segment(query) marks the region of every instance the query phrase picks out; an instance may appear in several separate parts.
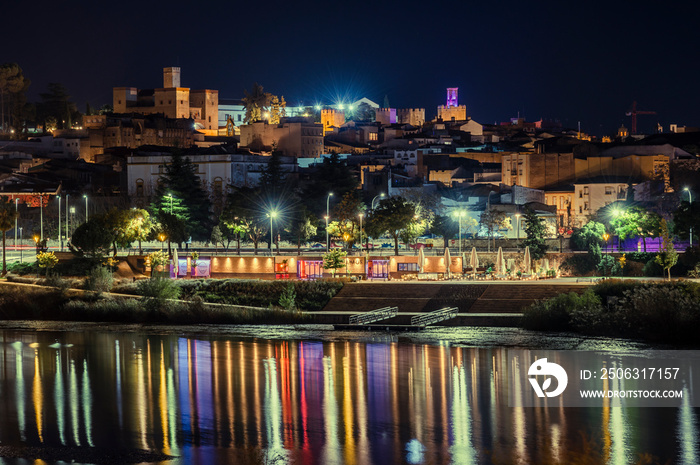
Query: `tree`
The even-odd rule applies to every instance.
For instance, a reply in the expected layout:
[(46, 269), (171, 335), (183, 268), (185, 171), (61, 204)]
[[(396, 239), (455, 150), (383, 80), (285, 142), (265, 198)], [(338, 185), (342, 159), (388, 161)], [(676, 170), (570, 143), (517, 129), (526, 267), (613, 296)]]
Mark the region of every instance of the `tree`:
[(156, 202), (152, 209), (170, 212), (170, 204), (174, 205), (172, 213), (186, 223), (186, 229), (187, 237), (191, 237), (196, 240), (205, 241), (209, 239), (213, 225), (211, 215), (211, 202), (197, 173), (197, 166), (187, 157), (183, 157), (179, 151), (175, 151), (171, 157), (171, 162), (166, 165), (165, 173), (160, 177), (156, 192)]
[(139, 253), (142, 254), (141, 242), (147, 240), (155, 226), (151, 221), (149, 213), (145, 210), (141, 209), (118, 209), (114, 208), (107, 212), (105, 216), (106, 225), (113, 231), (113, 244), (115, 256), (118, 247), (126, 248), (130, 247), (134, 241), (139, 241)]
[(74, 254), (97, 260), (100, 260), (110, 254), (115, 238), (114, 231), (109, 225), (104, 215), (91, 218), (88, 222), (82, 224), (73, 232), (69, 248)]
[(662, 266), (664, 270), (668, 270), (668, 279), (670, 282), (671, 276), (670, 269), (678, 262), (678, 254), (675, 250), (673, 242), (670, 236), (668, 225), (665, 219), (661, 219), (660, 225), (662, 241), (662, 247), (659, 254), (655, 257), (655, 261)]
[(0, 66), (0, 131), (4, 133), (7, 127), (5, 121), (5, 96), (8, 94), (13, 94), (22, 91), (25, 87), (25, 79), (21, 67), (16, 63), (7, 63)]
[(271, 155), (265, 168), (262, 172), (260, 178), (260, 186), (261, 194), (274, 198), (278, 197), (283, 191), (286, 186), (286, 175), (282, 169), (282, 152), (274, 150)]
[(367, 221), (367, 234), (376, 238), (388, 233), (394, 240), (395, 246), (395, 255), (399, 256), (399, 251), (398, 246), (399, 238), (403, 230), (409, 227), (414, 220), (415, 212), (415, 206), (411, 203), (400, 197), (393, 197), (382, 200), (374, 211), (370, 215)]
[(297, 252), (299, 256), (301, 253), (301, 243), (306, 242), (317, 233), (317, 225), (318, 221), (317, 217), (310, 212), (306, 207), (302, 206), (297, 212), (289, 227), (288, 232), (292, 234), (297, 240)]
[(458, 228), (459, 230), (458, 218), (453, 218), (447, 215), (436, 215), (431, 224), (429, 231), (431, 233), (442, 237), (445, 249), (448, 245), (448, 238), (452, 238), (459, 233)]
[(590, 221), (581, 228), (575, 229), (571, 237), (571, 242), (574, 249), (584, 251), (590, 251), (592, 247), (596, 245), (600, 248), (604, 243), (603, 235), (605, 232), (605, 227), (602, 223), (595, 221)]
[(480, 227), (486, 230), (488, 239), (494, 238), (494, 248), (495, 246), (495, 233), (502, 229), (512, 229), (511, 221), (505, 212), (491, 208), (486, 210), (481, 214), (479, 224), (480, 222)]
[(258, 191), (251, 188), (244, 187), (232, 190), (229, 195), (227, 205), (223, 215), (227, 219), (225, 224), (230, 224), (246, 235), (254, 245), (254, 253), (257, 254), (258, 246), (263, 237), (268, 231), (269, 220), (265, 215), (264, 207), (261, 203)]
[(15, 220), (18, 216), (13, 203), (9, 201), (8, 197), (3, 196), (0, 200), (0, 230), (2, 230), (2, 276), (7, 275), (6, 260), (6, 232), (14, 227)]
[(322, 163), (318, 166), (310, 181), (306, 186), (303, 194), (304, 202), (309, 208), (313, 212), (321, 216), (325, 216), (326, 208), (326, 201), (328, 193), (334, 193), (334, 199), (342, 198), (346, 193), (355, 191), (359, 183), (358, 180), (346, 163), (337, 154), (333, 153), (328, 157), (324, 158)]
[(242, 99), (246, 110), (244, 121), (247, 125), (262, 120), (262, 114), (265, 109), (270, 106), (270, 103), (272, 98), (272, 94), (264, 92), (263, 87), (256, 82), (253, 86), (250, 93), (244, 90), (246, 96)]
[(638, 206), (633, 206), (626, 209), (612, 219), (611, 223), (616, 233), (621, 241), (629, 237), (641, 237), (643, 242), (644, 252), (646, 252), (646, 237), (656, 237), (660, 232), (661, 216), (654, 212), (650, 211)]
[(533, 210), (529, 208), (526, 208), (523, 218), (525, 224), (524, 231), (527, 237), (522, 243), (521, 248), (529, 247), (532, 260), (539, 260), (545, 257), (547, 246), (545, 240), (546, 227), (543, 219), (539, 218)]
[(323, 255), (323, 269), (330, 269), (333, 277), (335, 277), (336, 270), (345, 266), (345, 259), (347, 255), (347, 252), (336, 248), (337, 249), (332, 249), (327, 253)]
[(48, 126), (50, 117), (52, 118), (58, 129), (66, 129), (71, 127), (74, 115), (77, 110), (75, 104), (70, 101), (70, 96), (64, 86), (59, 83), (48, 83), (48, 92), (40, 94), (41, 102), (38, 107), (39, 119), (44, 122), (44, 127)]
[(686, 201), (682, 201), (678, 209), (673, 214), (673, 229), (676, 234), (681, 237), (689, 237), (691, 229), (695, 237), (700, 231), (700, 203), (698, 202), (690, 203)]
[(345, 194), (340, 202), (334, 206), (332, 216), (334, 220), (329, 226), (329, 232), (332, 236), (342, 238), (349, 249), (356, 240), (356, 236), (359, 237), (359, 215), (367, 209), (361, 201), (357, 191), (350, 191)]

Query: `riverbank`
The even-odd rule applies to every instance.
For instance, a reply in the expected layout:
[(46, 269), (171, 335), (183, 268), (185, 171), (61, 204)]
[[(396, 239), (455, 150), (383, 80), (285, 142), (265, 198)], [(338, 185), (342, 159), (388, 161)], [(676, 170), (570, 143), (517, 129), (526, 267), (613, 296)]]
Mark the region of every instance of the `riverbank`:
[(670, 281), (651, 281), (610, 279), (596, 284), (581, 294), (571, 293), (534, 303), (524, 310), (522, 324), (524, 328), (535, 330), (575, 332), (584, 335), (636, 338), (651, 341), (695, 346), (700, 345), (700, 283), (686, 280)]

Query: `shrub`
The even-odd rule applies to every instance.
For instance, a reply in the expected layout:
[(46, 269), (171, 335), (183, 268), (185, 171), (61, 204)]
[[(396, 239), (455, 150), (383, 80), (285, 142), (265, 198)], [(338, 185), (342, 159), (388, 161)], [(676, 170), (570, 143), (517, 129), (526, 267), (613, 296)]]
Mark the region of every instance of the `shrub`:
[(138, 282), (137, 286), (139, 294), (143, 296), (143, 304), (147, 311), (154, 313), (159, 312), (164, 312), (168, 304), (168, 300), (179, 299), (181, 291), (176, 282), (168, 278), (152, 277), (152, 278)]
[(644, 276), (644, 268), (645, 264), (641, 262), (627, 260), (623, 270), (625, 276), (632, 277), (640, 277)]
[(528, 329), (547, 330), (556, 330), (567, 331), (574, 328), (571, 323), (570, 311), (580, 304), (580, 299), (577, 293), (571, 292), (567, 294), (560, 294), (551, 299), (536, 302), (524, 310), (522, 322), (523, 326)]
[(71, 286), (71, 282), (54, 273), (49, 273), (46, 278), (39, 282), (39, 284), (55, 288), (62, 292), (66, 292)]
[(580, 276), (584, 276), (591, 275), (593, 272), (596, 264), (590, 254), (576, 254), (566, 258), (566, 259), (562, 264), (560, 268), (562, 271), (569, 275)]
[(649, 277), (662, 277), (664, 273), (663, 267), (656, 262), (655, 258), (653, 258), (646, 262), (643, 270), (644, 276)]
[(25, 262), (16, 262), (7, 264), (8, 271), (18, 275), (37, 274), (39, 271), (38, 263), (35, 261), (31, 263)]
[(111, 270), (102, 266), (98, 266), (91, 270), (85, 282), (85, 289), (99, 293), (108, 292), (111, 290), (114, 278)]
[(591, 288), (593, 292), (601, 298), (603, 302), (607, 302), (608, 297), (615, 297), (620, 298), (624, 296), (626, 292), (634, 290), (644, 283), (640, 281), (616, 279), (607, 279), (599, 282)]
[(287, 310), (295, 310), (295, 302), (296, 294), (294, 290), (294, 285), (290, 282), (284, 289), (280, 297), (279, 301), (279, 305), (283, 308)]

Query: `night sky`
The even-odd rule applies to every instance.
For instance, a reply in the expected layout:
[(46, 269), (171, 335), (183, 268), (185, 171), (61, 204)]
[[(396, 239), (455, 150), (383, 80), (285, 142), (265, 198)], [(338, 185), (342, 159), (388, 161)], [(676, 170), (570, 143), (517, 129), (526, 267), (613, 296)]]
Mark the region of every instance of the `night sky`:
[(285, 97), (289, 104), (333, 103), (341, 98), (349, 101), (365, 96), (382, 105), (386, 94), (392, 108), (425, 107), (427, 118), (434, 118), (437, 105), (444, 104), (446, 87), (460, 87), (459, 103), (467, 105), (468, 114), (481, 123), (501, 122), (519, 114), (532, 121), (544, 118), (558, 119), (566, 126), (575, 127), (580, 120), (583, 130), (601, 136), (631, 121), (625, 114), (635, 99), (640, 110), (656, 110), (657, 116), (639, 116), (639, 131), (651, 131), (658, 123), (700, 126), (700, 35), (698, 31), (700, 8), (696, 2), (577, 2), (524, 1), (512, 2), (390, 2), (386, 1), (358, 2), (188, 2), (176, 0), (169, 2), (4, 2), (1, 35), (3, 47), (1, 62), (18, 62), (32, 82), (29, 98), (35, 101), (50, 81), (65, 84), (82, 112), (86, 101), (95, 107), (111, 101), (111, 88), (116, 86), (161, 87), (163, 66), (181, 66), (183, 87), (219, 89), (221, 98), (238, 98), (257, 81), (268, 91)]

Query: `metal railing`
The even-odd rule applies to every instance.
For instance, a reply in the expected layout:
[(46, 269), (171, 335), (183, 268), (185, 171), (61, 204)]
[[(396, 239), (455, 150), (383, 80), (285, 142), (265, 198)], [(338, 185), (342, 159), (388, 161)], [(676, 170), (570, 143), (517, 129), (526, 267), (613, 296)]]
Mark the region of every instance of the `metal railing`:
[(411, 325), (419, 326), (423, 326), (447, 320), (453, 318), (457, 315), (458, 311), (458, 307), (447, 307), (422, 315), (418, 315), (411, 318)]
[(352, 315), (349, 319), (349, 324), (356, 324), (360, 325), (367, 324), (379, 321), (390, 318), (396, 316), (398, 311), (398, 307), (384, 307), (372, 311), (356, 315)]

